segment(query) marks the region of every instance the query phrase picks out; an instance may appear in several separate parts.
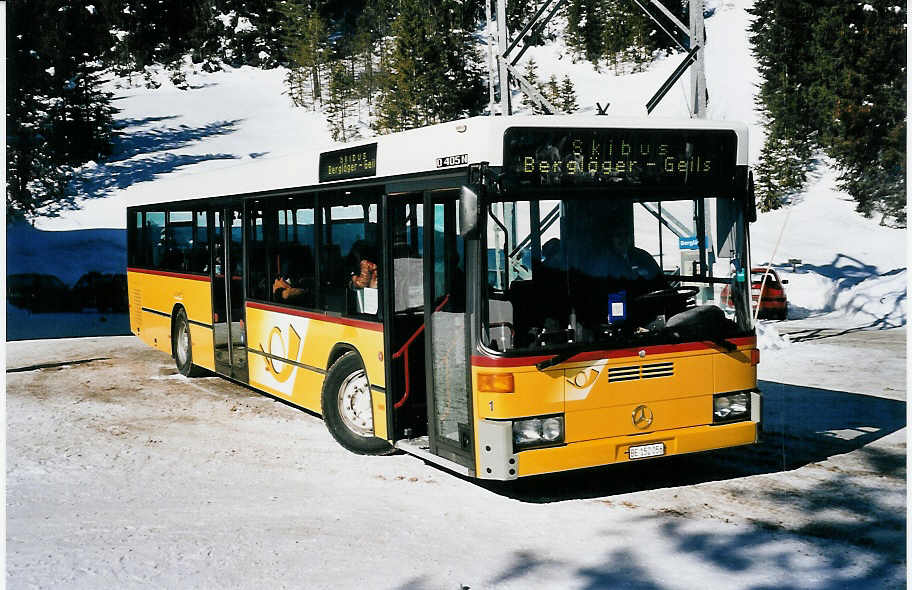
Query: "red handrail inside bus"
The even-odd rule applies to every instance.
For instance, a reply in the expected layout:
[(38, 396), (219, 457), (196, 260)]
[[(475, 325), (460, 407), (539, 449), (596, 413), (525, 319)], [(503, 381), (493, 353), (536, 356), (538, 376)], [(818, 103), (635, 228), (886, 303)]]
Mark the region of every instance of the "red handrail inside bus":
[[(405, 391), (403, 397), (393, 405), (395, 409), (399, 409), (408, 400), (410, 393), (409, 362), (409, 350), (411, 345), (425, 329), (425, 323), (422, 323), (419, 327), (397, 352), (392, 355), (392, 360), (404, 355)], [(446, 295), (443, 300), (434, 310), (434, 312), (440, 311), (447, 303), (450, 296)]]

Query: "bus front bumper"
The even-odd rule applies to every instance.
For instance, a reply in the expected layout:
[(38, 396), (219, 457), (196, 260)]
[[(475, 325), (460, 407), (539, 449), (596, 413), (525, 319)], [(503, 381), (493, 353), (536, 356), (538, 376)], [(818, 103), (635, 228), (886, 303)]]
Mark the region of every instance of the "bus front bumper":
[(478, 476), (487, 479), (507, 479), (635, 461), (643, 461), (648, 459), (630, 459), (630, 447), (646, 449), (656, 453), (659, 448), (662, 454), (654, 456), (671, 456), (745, 445), (759, 442), (759, 422), (749, 420), (729, 424), (696, 426), (633, 436), (623, 436), (576, 442), (554, 447), (524, 450), (512, 455), (511, 469), (504, 471), (496, 469), (490, 472), (483, 468), (478, 470)]

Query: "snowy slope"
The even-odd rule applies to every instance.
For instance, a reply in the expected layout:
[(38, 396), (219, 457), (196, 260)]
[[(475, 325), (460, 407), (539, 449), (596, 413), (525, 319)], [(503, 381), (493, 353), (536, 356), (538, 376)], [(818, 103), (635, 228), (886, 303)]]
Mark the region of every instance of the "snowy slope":
[[(107, 162), (84, 165), (75, 201), (76, 210), (36, 221), (38, 230), (63, 231), (110, 228), (125, 228), (125, 206), (188, 197), (293, 186), (296, 172), (308, 151), (331, 143), (323, 115), (294, 107), (283, 91), (284, 69), (264, 71), (246, 67), (212, 74), (189, 73), (190, 91), (177, 90), (165, 77), (157, 91), (113, 82), (121, 131), (114, 154)], [(906, 262), (905, 231), (883, 227), (856, 214), (848, 197), (834, 188), (836, 173), (824, 158), (805, 195), (789, 208), (762, 215), (752, 229), (752, 257), (757, 265), (771, 260), (781, 271), (788, 258), (804, 261), (798, 273), (786, 272), (792, 317), (848, 322), (855, 326), (905, 324)], [(759, 82), (747, 39), (750, 0), (733, 0), (715, 4), (714, 15), (706, 20), (708, 42), (706, 60), (710, 118), (747, 122), (751, 133), (751, 163), (755, 162), (764, 137), (753, 99)], [(610, 103), (610, 115), (645, 116), (645, 103), (682, 59), (680, 54), (659, 59), (643, 73), (615, 75), (612, 69), (574, 61), (560, 40), (548, 46), (530, 49), (527, 54), (539, 64), (539, 78), (569, 75), (575, 84), (582, 114), (595, 114), (595, 102)], [(58, 238), (23, 230), (9, 231), (8, 272), (50, 272), (71, 283), (86, 270), (112, 271), (122, 267), (123, 254), (98, 256), (97, 239), (82, 239), (79, 234)], [(687, 73), (654, 112), (654, 117), (688, 117), (686, 92), (690, 84)], [(784, 225), (785, 230), (776, 254), (772, 253)]]
[(79, 209), (53, 218), (39, 219), (36, 225), (39, 229), (60, 230), (95, 228), (125, 228), (125, 206), (144, 203), (215, 194), (223, 194), (285, 186), (294, 172), (297, 160), (307, 150), (330, 143), (323, 114), (293, 107), (284, 91), (284, 69), (266, 70), (243, 67), (212, 74), (192, 73), (188, 75), (190, 90), (178, 90), (163, 76), (158, 90), (112, 84), (111, 90), (115, 92), (120, 135), (115, 143), (113, 156), (103, 163), (89, 163), (80, 169), (81, 181), (76, 184)]

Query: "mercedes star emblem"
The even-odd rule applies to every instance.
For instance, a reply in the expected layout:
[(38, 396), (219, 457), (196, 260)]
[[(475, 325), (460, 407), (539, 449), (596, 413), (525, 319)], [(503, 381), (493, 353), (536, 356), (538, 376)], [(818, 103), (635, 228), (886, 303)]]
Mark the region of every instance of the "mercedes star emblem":
[(648, 428), (653, 422), (654, 416), (652, 411), (647, 405), (641, 405), (636, 407), (632, 414), (632, 420), (635, 427), (642, 430)]

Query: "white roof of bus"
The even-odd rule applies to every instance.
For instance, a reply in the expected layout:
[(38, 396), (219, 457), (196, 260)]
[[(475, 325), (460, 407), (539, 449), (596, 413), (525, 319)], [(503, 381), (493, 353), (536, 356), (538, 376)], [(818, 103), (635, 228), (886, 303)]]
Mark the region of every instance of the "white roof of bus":
[[(377, 143), (377, 176), (381, 177), (437, 170), (437, 159), (466, 154), (468, 163), (487, 161), (491, 166), (501, 166), (503, 162), (503, 134), (509, 127), (574, 127), (597, 128), (670, 129), (719, 129), (736, 131), (738, 139), (737, 165), (747, 165), (747, 147), (748, 133), (746, 125), (737, 122), (688, 119), (629, 119), (604, 116), (571, 116), (521, 116), (499, 117), (483, 116), (435, 125), (330, 147), (319, 151), (327, 151)], [(317, 184), (316, 156), (313, 160), (312, 184)]]
[[(207, 187), (199, 194), (172, 195), (173, 200), (201, 198), (316, 186), (327, 186), (346, 181), (319, 182), (318, 171), (320, 153), (377, 143), (376, 175), (358, 180), (437, 171), (437, 158), (465, 155), (468, 163), (487, 162), (492, 166), (501, 166), (503, 162), (503, 134), (509, 127), (562, 127), (660, 129), (719, 129), (736, 131), (738, 139), (737, 165), (746, 165), (748, 132), (746, 125), (736, 122), (687, 119), (639, 118), (617, 118), (606, 116), (482, 116), (389, 134), (343, 144), (325, 144), (321, 146), (308, 146), (304, 138), (301, 151), (221, 169), (210, 173), (212, 177), (202, 185)], [(163, 201), (158, 193), (145, 200), (140, 199), (137, 205)]]

